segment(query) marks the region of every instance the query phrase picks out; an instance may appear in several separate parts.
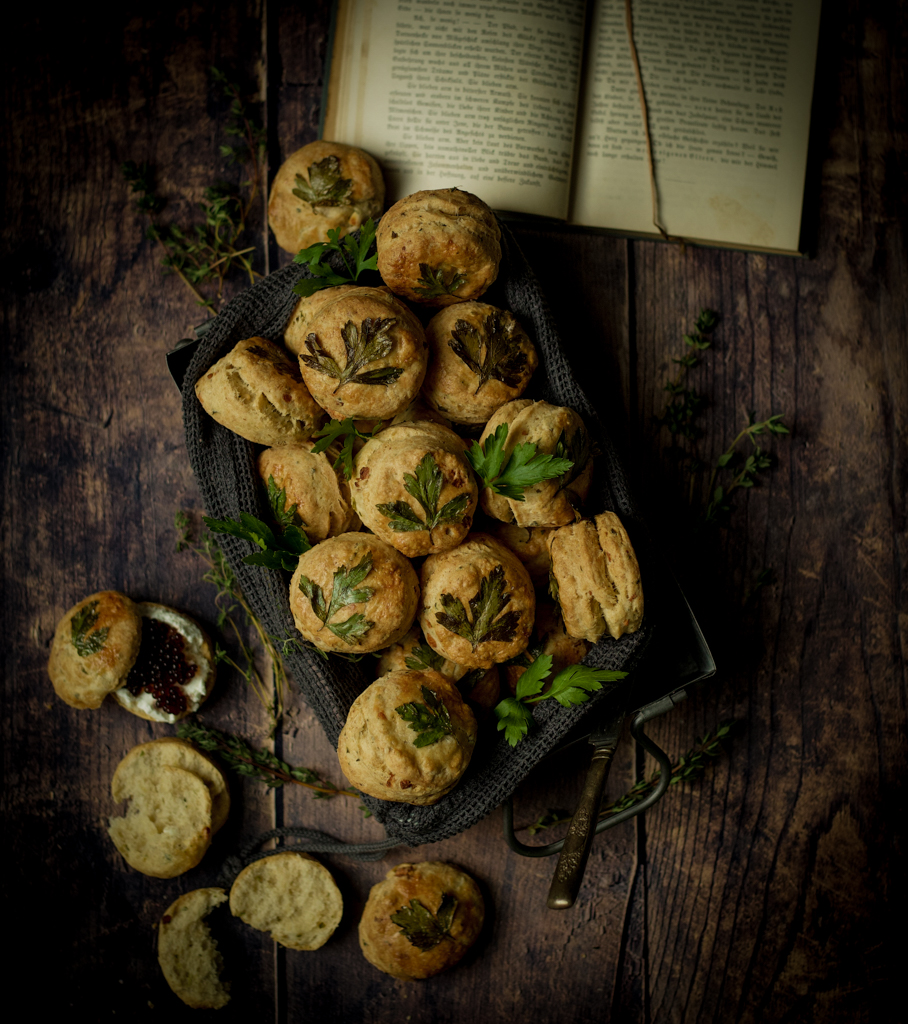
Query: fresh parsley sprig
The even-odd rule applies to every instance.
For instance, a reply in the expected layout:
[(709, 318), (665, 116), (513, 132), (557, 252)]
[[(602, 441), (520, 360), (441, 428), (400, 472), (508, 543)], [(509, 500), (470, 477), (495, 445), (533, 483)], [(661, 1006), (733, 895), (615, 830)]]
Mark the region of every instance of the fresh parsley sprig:
[(526, 488), (549, 479), (558, 478), (571, 470), (574, 464), (568, 459), (540, 453), (535, 444), (528, 442), (518, 443), (509, 454), (504, 450), (508, 434), (508, 425), (502, 422), (481, 446), (475, 440), (465, 454), (483, 487), (489, 487), (493, 492), (518, 501), (526, 500), (523, 493)]
[(334, 468), (341, 468), (346, 479), (351, 479), (353, 474), (354, 443), (356, 439), (368, 441), (382, 428), (383, 424), (379, 422), (368, 432), (358, 429), (352, 417), (340, 421), (331, 419), (325, 425), (315, 436), (318, 439), (312, 449), (313, 454), (320, 454), (337, 442), (341, 448), (333, 464)]
[(443, 475), (432, 453), (427, 451), (417, 466), (415, 474), (403, 473), (404, 487), (407, 493), (414, 497), (422, 508), (425, 518), (421, 518), (416, 510), (406, 500), (377, 504), (376, 509), (389, 520), (388, 525), (395, 532), (429, 531), (442, 524), (463, 522), (470, 498), (468, 493), (461, 493), (452, 498), (439, 509), (438, 504), (444, 480)]
[(503, 731), (510, 746), (516, 746), (528, 733), (534, 722), (530, 705), (545, 699), (554, 699), (564, 708), (584, 703), (607, 682), (615, 682), (625, 678), (627, 673), (575, 665), (568, 666), (555, 676), (548, 689), (543, 691), (552, 669), (552, 655), (542, 655), (535, 660), (519, 678), (515, 696), (504, 699), (494, 709), (498, 731)]
[(453, 734), (453, 725), (447, 707), (434, 691), (426, 686), (421, 686), (421, 692), (425, 703), (414, 701), (406, 703), (395, 708), (395, 712), (418, 734), (412, 744), (419, 748), (434, 744), (447, 735)]
[(246, 512), (241, 512), (238, 520), (225, 519), (221, 520), (203, 516), (203, 521), (211, 532), (235, 536), (253, 543), (262, 550), (243, 557), (243, 563), (294, 572), (300, 555), (312, 548), (307, 536), (299, 526), (291, 525), (283, 529), (279, 537), (268, 524)]
[[(294, 256), (294, 263), (305, 266), (312, 276), (300, 280), (294, 287), (294, 292), (305, 298), (326, 287), (355, 283), (363, 272), (377, 270), (377, 252), (372, 252), (375, 240), (375, 222), (370, 218), (364, 222), (356, 235), (346, 235), (341, 240), (339, 230), (331, 228), (328, 232), (329, 241), (317, 243), (302, 250)], [(343, 265), (341, 271), (335, 270), (325, 258), (330, 252), (339, 255)]]

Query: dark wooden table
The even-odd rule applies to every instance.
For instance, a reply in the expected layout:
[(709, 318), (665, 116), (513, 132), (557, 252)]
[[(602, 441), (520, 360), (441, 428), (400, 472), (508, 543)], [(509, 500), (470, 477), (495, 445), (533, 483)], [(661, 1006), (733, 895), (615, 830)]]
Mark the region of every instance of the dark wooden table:
[[(621, 448), (638, 492), (706, 631), (720, 671), (650, 732), (675, 757), (728, 718), (742, 722), (723, 758), (696, 783), (674, 787), (656, 808), (597, 839), (577, 905), (564, 913), (544, 907), (553, 862), (522, 858), (506, 849), (497, 812), (459, 837), (427, 848), (396, 850), (376, 864), (329, 857), (347, 902), (342, 926), (318, 953), (290, 953), (228, 919), (220, 930), (235, 994), (222, 1019), (349, 1021), (848, 1021), (896, 1020), (884, 1007), (898, 982), (896, 928), (905, 912), (906, 411), (908, 407), (906, 219), (905, 4), (830, 2), (823, 12), (808, 210), (819, 220), (815, 258), (798, 260), (521, 228), (520, 243), (544, 283), (570, 352)], [(206, 185), (230, 172), (219, 154), (230, 114), (207, 69), (213, 64), (246, 85), (246, 98), (266, 125), (271, 175), (287, 153), (317, 136), (329, 8), (323, 3), (151, 4), (140, 14), (75, 5), (16, 9), (4, 57), (3, 408), (3, 741), (8, 992), (27, 990), (31, 1012), (73, 1010), (83, 1019), (192, 1016), (166, 988), (154, 959), (154, 922), (177, 894), (214, 881), (220, 858), (275, 822), (311, 825), (353, 842), (382, 836), (350, 800), (313, 801), (305, 790), (270, 792), (257, 782), (236, 781), (234, 816), (199, 869), (168, 882), (128, 870), (105, 834), (112, 769), (131, 745), (170, 732), (113, 708), (78, 713), (55, 698), (44, 670), (55, 622), (77, 599), (104, 587), (182, 607), (211, 625), (214, 593), (193, 554), (175, 552), (174, 513), (201, 509), (184, 446), (179, 403), (163, 354), (204, 317), (177, 279), (165, 276), (119, 167), (126, 160), (149, 161), (171, 220), (189, 222)], [(374, 970), (360, 955), (355, 926), (368, 890), (395, 862), (412, 859), (450, 859), (477, 877), (490, 904), (489, 922), (477, 949), (459, 969), (425, 983), (400, 983)], [(781, 412), (792, 433), (771, 443), (774, 467), (735, 499), (727, 524), (701, 535), (690, 530), (686, 468), (658, 421), (683, 334), (707, 305), (722, 313), (714, 344), (688, 382), (706, 398), (701, 435), (684, 449), (711, 463), (748, 419)], [(335, 756), (309, 709), (296, 699), (276, 743), (281, 757), (341, 782)], [(585, 754), (528, 781), (518, 797), (518, 824), (577, 799)], [(267, 723), (239, 679), (225, 674), (204, 720), (263, 743)], [(650, 769), (625, 736), (607, 790), (612, 801)], [(286, 263), (259, 219), (252, 232), (262, 272)]]

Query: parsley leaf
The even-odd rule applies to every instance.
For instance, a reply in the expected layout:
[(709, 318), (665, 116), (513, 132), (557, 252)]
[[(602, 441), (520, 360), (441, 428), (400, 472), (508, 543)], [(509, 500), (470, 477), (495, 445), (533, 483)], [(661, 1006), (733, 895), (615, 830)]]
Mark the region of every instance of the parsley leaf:
[(325, 451), (336, 442), (340, 442), (340, 451), (332, 466), (336, 469), (342, 467), (345, 478), (349, 480), (353, 474), (353, 450), (354, 440), (358, 438), (365, 441), (370, 439), (381, 429), (382, 424), (376, 424), (370, 432), (365, 432), (358, 429), (352, 417), (342, 420), (329, 420), (316, 436), (318, 439), (311, 450), (314, 455)]
[(479, 591), (469, 600), (469, 618), (461, 600), (450, 594), (441, 594), (440, 601), (444, 610), (436, 613), (436, 621), (443, 627), (469, 641), (474, 651), (479, 644), (487, 642), (508, 642), (514, 639), (520, 616), (515, 610), (501, 614), (510, 602), (510, 595), (505, 592), (504, 567), (499, 564), (486, 576), (481, 579)]
[(420, 275), (419, 284), (412, 289), (424, 298), (431, 298), (455, 293), (467, 280), (466, 276), (459, 273), (456, 268), (451, 271), (449, 278), (445, 282), (443, 268), (431, 268), (425, 263), (419, 263)]
[(416, 468), (416, 474), (404, 473), (404, 489), (422, 505), (425, 516), (424, 522), (409, 503), (405, 501), (377, 504), (376, 509), (389, 519), (389, 527), (396, 532), (406, 532), (424, 530), (430, 531), (440, 524), (449, 523), (462, 523), (469, 503), (469, 493), (462, 493), (449, 500), (439, 510), (438, 503), (443, 484), (443, 475), (432, 453), (427, 451)]
[(508, 425), (502, 422), (486, 440), (482, 447), (475, 440), (465, 454), (467, 459), (484, 487), (489, 487), (493, 492), (518, 501), (524, 501), (523, 491), (528, 487), (549, 479), (560, 477), (572, 469), (573, 462), (565, 458), (539, 453), (536, 445), (530, 442), (518, 443), (509, 454), (504, 450), (508, 432)]
[[(520, 345), (514, 322), (500, 311), (496, 310), (485, 317), (481, 330), (461, 318), (456, 321), (448, 345), (454, 352), (479, 378), (475, 395), (491, 377), (510, 387), (518, 387), (528, 360), (526, 354)], [(483, 357), (482, 353), (483, 343), (486, 349)]]
[(99, 616), (98, 607), (99, 601), (95, 600), (90, 602), (71, 619), (71, 638), (79, 657), (86, 657), (97, 653), (102, 650), (106, 641), (109, 631), (108, 627), (92, 630), (96, 623)]
[[(294, 287), (294, 293), (306, 297), (325, 287), (355, 283), (363, 272), (377, 270), (377, 252), (370, 253), (375, 241), (375, 223), (370, 217), (363, 224), (357, 235), (347, 235), (341, 240), (339, 229), (329, 229), (328, 234), (329, 241), (325, 243), (316, 243), (294, 255), (293, 262), (307, 267), (313, 277), (301, 279)], [(325, 255), (332, 253), (339, 254), (344, 269), (337, 271), (326, 261)]]
[(356, 645), (374, 624), (358, 611), (342, 622), (333, 623), (329, 621), (339, 610), (347, 605), (367, 602), (374, 594), (373, 589), (366, 587), (357, 589), (372, 570), (373, 562), (371, 552), (367, 553), (351, 570), (342, 564), (334, 573), (330, 603), (326, 603), (322, 588), (305, 576), (300, 576), (298, 587), (310, 600), (313, 612), (329, 630), (349, 645)]
[(393, 340), (388, 334), (397, 321), (395, 317), (376, 319), (367, 316), (358, 329), (353, 321), (348, 320), (341, 331), (345, 346), (346, 366), (342, 369), (334, 358), (327, 353), (314, 333), (309, 334), (306, 340), (306, 346), (310, 354), (301, 353), (299, 359), (311, 368), (338, 380), (334, 395), (345, 384), (350, 382), (368, 385), (388, 386), (398, 379), (404, 371), (402, 367), (387, 366), (360, 372), (365, 365), (387, 356), (393, 348)]
[(284, 527), (279, 538), (268, 524), (246, 512), (241, 512), (238, 521), (229, 519), (219, 520), (203, 516), (203, 521), (212, 532), (235, 536), (253, 543), (262, 550), (246, 556), (243, 560), (246, 564), (262, 566), (267, 568), (294, 571), (300, 555), (312, 548), (307, 536), (301, 528), (295, 525)]
[(542, 655), (535, 660), (519, 678), (515, 696), (504, 699), (495, 706), (494, 713), (498, 720), (497, 729), (505, 733), (505, 738), (511, 747), (516, 746), (528, 733), (534, 722), (530, 705), (549, 698), (556, 700), (562, 707), (569, 707), (587, 702), (592, 693), (601, 689), (603, 683), (618, 681), (627, 677), (625, 672), (597, 669), (581, 665), (570, 665), (558, 673), (552, 681), (547, 692), (542, 692), (552, 668), (552, 655)]
[(440, 671), (445, 661), (442, 655), (432, 649), (428, 643), (424, 642), (413, 646), (403, 660), (407, 668), (417, 670), (432, 669)]
[(434, 744), (445, 736), (453, 733), (453, 725), (447, 708), (434, 691), (423, 685), (421, 690), (425, 703), (409, 702), (395, 708), (396, 713), (418, 734), (412, 745), (419, 748)]
[(411, 899), (408, 907), (402, 907), (389, 917), (397, 925), (411, 944), (421, 950), (426, 951), (435, 947), (446, 937), (450, 937), (450, 930), (453, 923), (457, 902), (453, 894), (445, 893), (435, 915), (417, 899)]
[(295, 177), (297, 187), (292, 190), (292, 194), (315, 207), (333, 207), (350, 204), (352, 197), (352, 179), (342, 178), (340, 160), (336, 155), (330, 155), (308, 167), (309, 180), (298, 174)]
[(269, 475), (267, 483), (268, 491), (268, 503), (277, 524), (282, 531), (292, 526), (298, 525), (302, 521), (297, 512), (298, 506), (294, 504), (288, 506), (286, 489), (278, 487), (272, 475)]

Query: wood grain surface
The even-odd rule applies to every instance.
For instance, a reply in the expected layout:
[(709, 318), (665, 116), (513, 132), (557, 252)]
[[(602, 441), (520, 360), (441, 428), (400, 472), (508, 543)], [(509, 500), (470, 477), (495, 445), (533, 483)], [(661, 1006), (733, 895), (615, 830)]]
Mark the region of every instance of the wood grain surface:
[[(740, 720), (725, 756), (696, 783), (674, 787), (656, 807), (596, 839), (577, 905), (561, 913), (544, 907), (554, 861), (521, 857), (506, 848), (497, 812), (455, 839), (366, 862), (325, 857), (344, 894), (345, 919), (318, 953), (290, 953), (223, 913), (215, 922), (234, 992), (223, 1020), (413, 1022), (871, 1022), (904, 1019), (890, 1004), (902, 958), (893, 932), (905, 911), (906, 412), (908, 408), (905, 3), (829, 1), (823, 10), (807, 207), (817, 226), (813, 259), (802, 260), (678, 246), (523, 226), (517, 238), (545, 287), (568, 352), (618, 444), (654, 533), (701, 621), (720, 671), (649, 732), (675, 758), (723, 720)], [(222, 859), (275, 823), (308, 825), (354, 842), (384, 836), (350, 799), (325, 800), (236, 778), (232, 817), (198, 869), (169, 882), (138, 875), (119, 858), (106, 833), (111, 772), (130, 746), (171, 731), (109, 707), (80, 713), (56, 699), (45, 671), (57, 619), (80, 598), (105, 587), (184, 608), (213, 629), (217, 615), (200, 560), (176, 549), (175, 512), (203, 512), (184, 447), (180, 403), (163, 355), (206, 316), (177, 279), (166, 275), (119, 168), (124, 161), (149, 162), (169, 219), (189, 224), (208, 184), (235, 173), (223, 161), (230, 110), (208, 73), (214, 65), (239, 82), (267, 131), (270, 176), (288, 153), (317, 137), (330, 3), (151, 3), (141, 9), (18, 8), (4, 63), (2, 293), (3, 359), (3, 729), (4, 899), (13, 951), (8, 979), (28, 991), (31, 1010), (76, 1012), (86, 1020), (192, 1017), (165, 986), (154, 956), (154, 924), (177, 894), (216, 882)], [(368, 890), (397, 862), (448, 859), (476, 877), (490, 909), (479, 945), (457, 969), (427, 982), (407, 984), (377, 972), (361, 956), (355, 930)], [(783, 414), (792, 434), (769, 441), (775, 464), (753, 489), (736, 495), (727, 524), (706, 532), (695, 521), (707, 498), (705, 474), (689, 479), (692, 455), (710, 465), (754, 413)], [(706, 401), (700, 435), (677, 451), (659, 420), (682, 341), (703, 306), (721, 312), (714, 345), (688, 379)], [(537, 771), (516, 796), (518, 825), (577, 800), (588, 754), (575, 750)], [(342, 783), (335, 755), (310, 710), (296, 699), (274, 744), (281, 757)], [(239, 678), (225, 671), (203, 715), (206, 723), (264, 743), (268, 721)], [(614, 800), (653, 766), (624, 737), (605, 797)], [(262, 274), (290, 260), (270, 242), (261, 211), (250, 232)]]

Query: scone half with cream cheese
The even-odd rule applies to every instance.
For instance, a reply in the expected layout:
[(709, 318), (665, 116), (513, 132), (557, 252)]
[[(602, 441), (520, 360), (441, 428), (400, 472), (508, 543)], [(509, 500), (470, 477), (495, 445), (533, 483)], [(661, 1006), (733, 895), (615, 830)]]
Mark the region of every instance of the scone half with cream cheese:
[(366, 794), (386, 800), (417, 805), (432, 805), (454, 788), (468, 767), (476, 741), (477, 722), (453, 682), (434, 670), (405, 670), (388, 673), (372, 683), (352, 704), (338, 741), (338, 756), (341, 768), (351, 785)]

